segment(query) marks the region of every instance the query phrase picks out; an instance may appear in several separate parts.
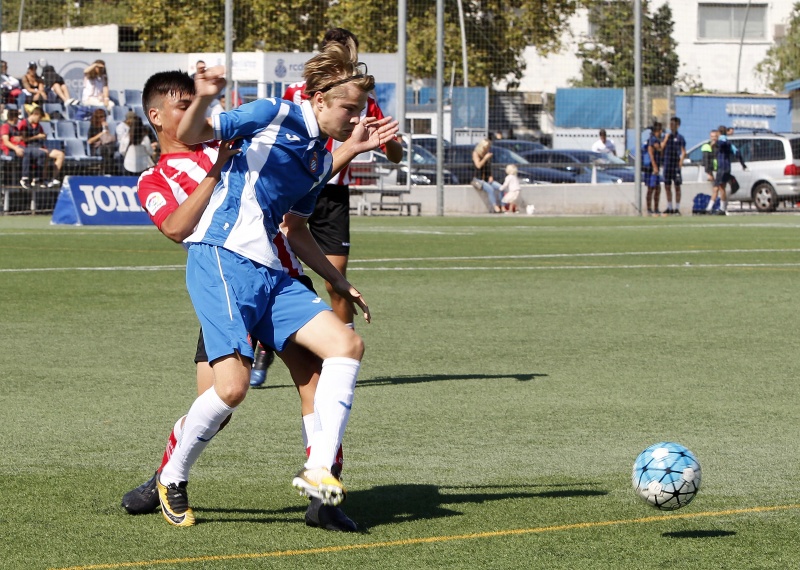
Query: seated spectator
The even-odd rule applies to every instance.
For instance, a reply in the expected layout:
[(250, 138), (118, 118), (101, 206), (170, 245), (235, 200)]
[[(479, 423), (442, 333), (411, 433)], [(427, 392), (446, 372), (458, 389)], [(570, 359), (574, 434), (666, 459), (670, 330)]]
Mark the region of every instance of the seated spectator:
[(44, 81), (37, 73), (37, 62), (30, 61), (26, 73), (21, 80), (23, 92), (25, 96), (25, 104), (35, 103), (40, 105), (47, 102), (47, 95)]
[[(9, 109), (7, 112), (7, 120), (0, 128), (0, 137), (2, 141), (2, 150), (5, 155), (9, 155), (13, 152), (22, 162), (22, 177), (19, 183), (22, 187), (27, 189), (31, 187), (31, 182), (30, 178), (31, 170), (31, 162), (34, 161), (37, 168), (37, 172), (41, 172), (44, 167), (44, 156), (37, 149), (28, 147), (24, 137), (19, 128), (21, 121), (19, 118), (19, 111), (15, 109)], [(38, 180), (34, 180), (35, 185), (38, 186)]]
[(131, 111), (127, 113), (125, 122), (128, 128), (128, 132), (120, 141), (119, 151), (123, 157), (123, 164), (126, 175), (136, 176), (155, 165), (153, 158), (156, 145), (149, 139), (149, 129), (135, 112)]
[(108, 111), (114, 106), (114, 102), (110, 98), (106, 66), (103, 60), (96, 60), (84, 70), (84, 80), (82, 94), (80, 104), (86, 106), (105, 107)]
[[(30, 183), (31, 188), (38, 186), (52, 188), (61, 184), (60, 177), (65, 157), (64, 151), (57, 149), (48, 149), (45, 144), (46, 135), (40, 123), (43, 116), (43, 110), (39, 107), (34, 107), (27, 119), (20, 120), (17, 124), (17, 129), (27, 148), (26, 155), (30, 152), (32, 160), (35, 160), (41, 182), (34, 177)], [(46, 175), (45, 169), (47, 165), (46, 158), (54, 159), (54, 171), (50, 182), (45, 183)], [(26, 177), (25, 160), (23, 156), (23, 181)], [(27, 187), (21, 180), (20, 185)]]
[(116, 169), (114, 162), (114, 158), (117, 151), (116, 135), (110, 132), (107, 120), (107, 114), (104, 109), (100, 108), (94, 110), (91, 117), (87, 140), (90, 146), (92, 155), (103, 157), (102, 170), (102, 174), (114, 174)]
[(71, 97), (68, 89), (62, 76), (56, 72), (54, 67), (48, 64), (46, 60), (42, 60), (43, 65), (42, 72), (42, 78), (45, 84), (45, 87), (48, 93), (48, 99), (50, 100), (49, 94), (53, 93), (62, 104), (67, 105), (78, 102)]
[(493, 155), (491, 151), (491, 139), (487, 138), (479, 142), (473, 149), (472, 157), (475, 168), (475, 175), (472, 181), (472, 186), (479, 190), (483, 190), (488, 195), (490, 206), (490, 212), (501, 213), (501, 209), (498, 194), (501, 185), (493, 178), (492, 174), (491, 159)]
[(20, 80), (8, 74), (8, 65), (6, 61), (2, 60), (0, 63), (0, 90), (2, 90), (2, 99), (0, 103), (4, 104), (9, 103), (16, 103), (19, 96), (22, 92), (22, 88)]

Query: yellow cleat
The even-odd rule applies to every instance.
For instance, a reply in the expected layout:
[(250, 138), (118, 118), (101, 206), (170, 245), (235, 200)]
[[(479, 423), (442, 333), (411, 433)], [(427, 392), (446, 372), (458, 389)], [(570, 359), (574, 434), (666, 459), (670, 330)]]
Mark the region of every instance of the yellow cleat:
[(157, 478), (157, 485), (158, 493), (163, 515), (169, 524), (180, 527), (193, 526), (195, 523), (195, 517), (193, 511), (189, 506), (187, 490), (186, 491), (187, 482), (182, 482), (178, 484), (172, 483), (165, 486)]
[(339, 479), (332, 475), (329, 469), (322, 467), (310, 469), (301, 469), (296, 475), (292, 481), (293, 487), (298, 490), (301, 495), (310, 497), (314, 497), (322, 501), (323, 505), (337, 506), (345, 500), (346, 496), (346, 490)]

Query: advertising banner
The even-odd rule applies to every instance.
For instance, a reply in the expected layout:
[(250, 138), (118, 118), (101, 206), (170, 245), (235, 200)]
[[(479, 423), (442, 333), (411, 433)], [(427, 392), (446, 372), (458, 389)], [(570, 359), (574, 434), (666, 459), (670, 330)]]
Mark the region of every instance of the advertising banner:
[(86, 225), (147, 225), (151, 223), (147, 214), (138, 201), (137, 190), (137, 177), (121, 176), (114, 177), (100, 176), (69, 176), (65, 179), (53, 212), (51, 224)]

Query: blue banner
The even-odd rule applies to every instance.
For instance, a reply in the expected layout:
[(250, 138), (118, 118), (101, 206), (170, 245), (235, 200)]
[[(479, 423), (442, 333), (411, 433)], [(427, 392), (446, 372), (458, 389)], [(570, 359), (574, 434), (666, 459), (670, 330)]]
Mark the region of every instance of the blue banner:
[(51, 224), (87, 225), (147, 225), (151, 223), (149, 217), (139, 202), (137, 194), (137, 177), (120, 176), (116, 177), (98, 176), (66, 176), (54, 209)]
[(618, 129), (624, 127), (624, 90), (613, 88), (570, 88), (556, 90), (555, 125), (562, 128), (607, 129)]

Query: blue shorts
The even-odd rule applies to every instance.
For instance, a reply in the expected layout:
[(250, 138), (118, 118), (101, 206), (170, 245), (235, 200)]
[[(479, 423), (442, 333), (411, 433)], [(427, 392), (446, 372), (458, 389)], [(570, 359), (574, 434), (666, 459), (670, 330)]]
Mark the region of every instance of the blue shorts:
[(723, 187), (730, 181), (731, 177), (731, 172), (723, 172), (717, 171), (715, 179), (715, 186)]
[(644, 172), (642, 177), (646, 187), (653, 188), (659, 186), (661, 179), (660, 175), (651, 173), (653, 172), (652, 171)]
[(202, 327), (206, 351), (210, 362), (236, 352), (252, 359), (254, 354), (247, 332), (281, 352), (289, 337), (320, 313), (331, 308), (322, 299), (300, 282), (288, 276), (283, 270), (269, 268), (221, 247), (193, 242), (189, 248), (186, 278), (187, 288)]

